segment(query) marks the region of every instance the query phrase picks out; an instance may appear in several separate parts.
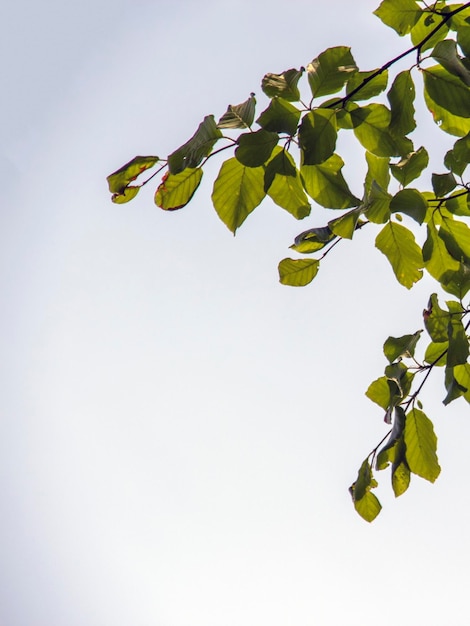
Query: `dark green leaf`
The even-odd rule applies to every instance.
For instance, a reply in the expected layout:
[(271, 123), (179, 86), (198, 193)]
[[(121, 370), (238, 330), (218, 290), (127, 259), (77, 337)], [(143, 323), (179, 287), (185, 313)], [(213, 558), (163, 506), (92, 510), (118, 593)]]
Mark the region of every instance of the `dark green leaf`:
[(305, 165), (301, 166), (301, 174), (307, 193), (319, 204), (327, 208), (342, 209), (358, 206), (361, 201), (352, 194), (341, 172), (344, 162), (338, 155), (335, 154), (326, 161), (319, 165)]
[(454, 373), (455, 379), (459, 385), (461, 389), (467, 389), (463, 394), (466, 400), (466, 401), (470, 403), (470, 364), (466, 363), (466, 364), (459, 365), (454, 368)]
[(290, 248), (300, 253), (307, 254), (315, 252), (321, 249), (330, 242), (336, 238), (335, 234), (331, 231), (329, 227), (312, 228), (299, 234), (295, 239), (294, 244), (290, 246)]
[(238, 146), (235, 151), (235, 156), (241, 164), (250, 167), (258, 167), (267, 162), (279, 140), (279, 137), (277, 133), (270, 132), (262, 129), (262, 130), (242, 134), (238, 139)]
[(439, 236), (444, 242), (448, 251), (452, 258), (459, 262), (470, 263), (470, 229), (464, 222), (444, 217), (439, 232)]
[(410, 357), (414, 356), (415, 349), (420, 337), (422, 331), (420, 330), (412, 334), (405, 335), (397, 338), (393, 337), (390, 337), (385, 341), (383, 349), (385, 357), (392, 363), (401, 357)]
[(455, 215), (470, 217), (469, 195), (468, 192), (463, 193), (460, 191), (458, 191), (445, 202), (445, 206), (448, 211)]
[(456, 399), (457, 399), (467, 393), (468, 389), (464, 386), (460, 384), (457, 380), (454, 375), (454, 368), (447, 366), (445, 370), (445, 386), (447, 394), (442, 403), (446, 406)]
[(448, 272), (455, 272), (459, 270), (459, 263), (450, 255), (444, 242), (440, 236), (434, 224), (431, 220), (427, 226), (427, 238), (422, 249), (423, 258), (426, 270), (437, 280), (441, 281), (443, 276)]
[(403, 189), (396, 194), (392, 199), (390, 203), (390, 209), (392, 213), (403, 213), (411, 217), (420, 224), (422, 224), (426, 216), (427, 210), (427, 202), (421, 193), (415, 189)]
[(300, 259), (296, 260), (287, 258), (281, 261), (278, 268), (281, 283), (285, 285), (294, 286), (305, 286), (311, 282), (318, 272), (319, 268), (319, 261), (314, 259)]
[(305, 69), (302, 67), (300, 70), (290, 69), (280, 74), (276, 74), (268, 73), (263, 77), (261, 85), (263, 92), (270, 98), (277, 96), (291, 102), (300, 100), (300, 93), (297, 84)]
[(440, 469), (436, 453), (437, 447), (437, 440), (432, 423), (426, 415), (420, 409), (412, 409), (406, 416), (406, 420), (404, 432), (404, 436), (406, 447), (406, 459), (409, 467), (412, 472), (431, 482), (435, 481), (439, 475)]
[(301, 181), (299, 172), (291, 155), (286, 150), (276, 147), (274, 151), (275, 156), (267, 163), (265, 174), (264, 187), (271, 199), (298, 219), (302, 219), (310, 214), (311, 207)]
[(403, 156), (413, 150), (412, 142), (405, 137), (398, 137), (390, 133), (391, 114), (389, 109), (383, 105), (374, 103), (367, 106), (352, 108), (351, 104), (349, 110), (354, 126), (354, 133), (365, 149), (378, 156), (384, 157), (397, 156)]
[(449, 172), (444, 174), (432, 174), (432, 184), (433, 190), (435, 194), (438, 198), (446, 196), (450, 192), (456, 187), (457, 183), (453, 174)]
[(299, 142), (302, 153), (302, 163), (305, 165), (314, 165), (323, 163), (333, 155), (335, 149), (337, 136), (335, 114), (334, 110), (328, 109), (316, 109), (304, 115), (300, 125), (299, 132)]
[(424, 147), (420, 147), (417, 151), (409, 153), (406, 157), (402, 158), (397, 164), (392, 164), (390, 168), (393, 175), (405, 188), (410, 182), (419, 177), (428, 164), (429, 158), (427, 151)]
[(462, 62), (457, 52), (457, 46), (455, 40), (447, 39), (436, 44), (432, 53), (432, 57), (450, 73), (460, 78), (465, 85), (470, 86), (470, 72)]
[(414, 374), (410, 372), (403, 362), (398, 362), (386, 366), (385, 370), (385, 374), (390, 393), (390, 406), (395, 406), (403, 401), (409, 393), (414, 376)]
[(188, 168), (193, 169), (200, 165), (203, 159), (211, 153), (213, 147), (218, 139), (222, 137), (222, 133), (217, 127), (213, 115), (209, 115), (204, 118), (193, 137), (170, 155), (168, 157), (168, 168), (171, 175), (177, 174)]
[(402, 407), (397, 406), (394, 410), (394, 418), (393, 427), (390, 436), (385, 444), (378, 453), (376, 463), (376, 467), (379, 471), (385, 469), (390, 463), (394, 463), (397, 459), (398, 443), (402, 440), (405, 423), (405, 413)]
[[(124, 190), (132, 181), (136, 180), (139, 175), (146, 170), (152, 167), (159, 161), (159, 157), (151, 156), (137, 156), (113, 173), (107, 177), (108, 186), (111, 193), (119, 195), (124, 194)], [(132, 199), (129, 197), (125, 200), (112, 199), (115, 202), (121, 203)], [(132, 198), (136, 195), (137, 192), (131, 192)]]
[(155, 203), (161, 208), (165, 210), (176, 210), (181, 208), (188, 204), (202, 180), (203, 173), (201, 168), (186, 168), (185, 170), (176, 174), (167, 173), (163, 178), (161, 183), (157, 189), (155, 196)]
[(455, 296), (460, 300), (464, 298), (470, 289), (470, 265), (460, 262), (457, 270), (447, 270), (440, 278), (440, 282), (445, 291)]
[(447, 304), (449, 308), (450, 318), (448, 328), (448, 334), (449, 344), (447, 356), (447, 366), (452, 367), (466, 363), (470, 353), (469, 343), (462, 320), (462, 307), (459, 302), (449, 301)]
[(341, 46), (330, 48), (323, 52), (307, 66), (308, 78), (313, 97), (318, 97), (335, 93), (339, 91), (350, 77), (358, 70), (349, 47)]
[(214, 207), (219, 216), (231, 231), (235, 233), (237, 229), (251, 212), (259, 205), (265, 196), (264, 185), (264, 171), (263, 167), (251, 168), (242, 165), (234, 156), (223, 163), (213, 188), (212, 199)]
[(442, 67), (437, 65), (423, 71), (424, 83), (424, 94), (427, 106), (433, 115), (434, 120), (444, 131), (454, 135), (465, 136), (470, 130), (470, 92), (468, 87)]
[(397, 75), (387, 95), (390, 104), (391, 116), (389, 129), (392, 135), (401, 137), (409, 134), (415, 129), (416, 125), (414, 117), (415, 111), (414, 106), (415, 92), (415, 88), (410, 70), (405, 70)]
[(261, 113), (260, 117), (257, 119), (257, 123), (265, 130), (278, 133), (286, 133), (289, 135), (295, 135), (300, 116), (300, 111), (286, 100), (279, 97), (273, 97), (267, 109)]
[(276, 175), (294, 177), (294, 178), (298, 175), (298, 171), (292, 157), (288, 152), (288, 151), (279, 147), (276, 147), (273, 152), (274, 156), (269, 161), (265, 167), (264, 186), (264, 190), (267, 192), (271, 186), (274, 180)]
[(421, 14), (421, 10), (418, 4), (413, 0), (383, 0), (378, 9), (374, 10), (374, 14), (381, 19), (383, 23), (392, 28), (401, 36), (405, 35), (409, 33), (418, 20)]
[(228, 105), (226, 113), (222, 116), (217, 124), (218, 128), (228, 129), (245, 128), (251, 127), (254, 119), (256, 101), (253, 92), (246, 101), (237, 105)]
[(389, 221), (378, 235), (376, 239), (376, 247), (387, 257), (391, 264), (397, 279), (400, 283), (409, 289), (416, 282), (421, 279), (422, 275), (423, 260), (420, 247), (416, 243), (413, 233), (402, 225)]
[(453, 148), (446, 153), (444, 163), (446, 167), (459, 176), (462, 176), (470, 160), (470, 135), (466, 135), (466, 136), (456, 141)]

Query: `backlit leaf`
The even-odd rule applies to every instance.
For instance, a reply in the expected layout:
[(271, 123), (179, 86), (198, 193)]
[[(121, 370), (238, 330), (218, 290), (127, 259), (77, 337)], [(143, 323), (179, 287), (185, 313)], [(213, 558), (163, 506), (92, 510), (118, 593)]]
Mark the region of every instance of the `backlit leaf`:
[(448, 39), (437, 43), (432, 52), (432, 57), (450, 73), (460, 78), (465, 85), (470, 86), (470, 72), (462, 62), (457, 52), (457, 46), (455, 40)]
[(263, 78), (261, 85), (263, 92), (269, 97), (273, 97), (278, 96), (288, 101), (296, 101), (300, 100), (300, 93), (297, 84), (305, 69), (302, 67), (300, 70), (290, 69), (280, 74), (267, 73)]
[(164, 177), (155, 194), (155, 203), (161, 208), (165, 210), (176, 210), (181, 208), (188, 204), (195, 192), (201, 181), (203, 173), (201, 168), (186, 168), (185, 170), (176, 174), (167, 173)]
[(390, 209), (392, 213), (403, 213), (411, 217), (420, 224), (422, 224), (426, 216), (428, 206), (426, 201), (422, 194), (415, 189), (402, 189), (392, 199), (390, 203)]
[(211, 153), (213, 147), (218, 139), (222, 137), (222, 133), (217, 127), (213, 115), (209, 115), (204, 118), (193, 137), (170, 155), (168, 157), (168, 168), (171, 175), (177, 174), (187, 168), (193, 169), (200, 165), (203, 159)]
[(387, 380), (387, 376), (382, 376), (370, 384), (366, 392), (366, 396), (385, 410), (389, 407), (390, 403), (390, 389)]
[(220, 119), (217, 125), (218, 128), (228, 129), (247, 128), (251, 127), (254, 119), (256, 101), (253, 92), (246, 101), (237, 105), (228, 105), (227, 111)]
[[(423, 52), (433, 47), (441, 40), (445, 38), (448, 32), (448, 22), (443, 24), (443, 18), (437, 14), (437, 12), (445, 7), (445, 2), (435, 2), (433, 6), (436, 11), (436, 13), (433, 14), (427, 11), (423, 11), (419, 19), (415, 25), (411, 30), (411, 40), (414, 45), (418, 45), (426, 39), (422, 45), (421, 50)], [(440, 28), (436, 28), (441, 24)], [(435, 32), (431, 35), (434, 30)]]
[(368, 491), (361, 500), (354, 500), (354, 505), (355, 509), (360, 516), (367, 522), (371, 522), (377, 517), (380, 512), (382, 507), (379, 500), (377, 498), (372, 492)]
[[(159, 161), (159, 157), (151, 156), (137, 156), (113, 173), (107, 177), (108, 186), (111, 193), (119, 195), (124, 193), (125, 188), (143, 172), (152, 167)], [(120, 200), (114, 199), (113, 202), (125, 202), (132, 198), (128, 198), (127, 200)], [(137, 192), (135, 192), (133, 197), (135, 196)]]
[(374, 103), (363, 107), (349, 108), (350, 115), (354, 125), (354, 133), (365, 149), (380, 157), (403, 156), (413, 150), (412, 142), (405, 137), (398, 137), (390, 133), (391, 111), (381, 104)]
[(395, 337), (390, 337), (385, 341), (383, 349), (385, 357), (392, 363), (400, 357), (411, 357), (413, 356), (422, 331), (420, 330), (415, 333), (402, 336), (397, 338)]
[(448, 341), (437, 343), (431, 342), (428, 346), (425, 352), (424, 361), (435, 366), (441, 367), (446, 365), (447, 359)]
[(346, 93), (353, 101), (368, 100), (380, 94), (386, 89), (388, 81), (388, 74), (387, 70), (378, 72), (378, 70), (368, 71), (356, 72), (348, 81), (346, 85)]
[(242, 165), (235, 157), (224, 162), (214, 183), (212, 198), (214, 207), (219, 216), (231, 231), (235, 233), (236, 229), (243, 223), (246, 218), (261, 202), (265, 196), (264, 185), (264, 171), (263, 167), (251, 168)]
[(458, 365), (465, 364), (470, 354), (469, 341), (467, 337), (465, 328), (462, 321), (462, 306), (457, 302), (448, 300), (447, 304), (449, 308), (450, 315), (449, 319), (448, 332), (449, 344), (447, 356), (447, 366), (452, 367)]
[(392, 28), (401, 36), (405, 35), (409, 33), (418, 20), (421, 14), (421, 10), (418, 4), (413, 0), (383, 0), (378, 9), (374, 10), (374, 14), (381, 19), (383, 23)]
[(258, 131), (245, 133), (238, 138), (238, 146), (235, 151), (235, 157), (244, 165), (248, 167), (258, 167), (267, 162), (279, 140), (279, 137), (277, 133), (270, 132), (262, 129)]
[(437, 294), (433, 293), (431, 296), (428, 303), (428, 308), (423, 313), (424, 324), (427, 331), (433, 342), (440, 343), (448, 341), (448, 326), (450, 319), (450, 315), (448, 311), (441, 308), (439, 304)]
[(441, 198), (445, 196), (449, 193), (456, 187), (457, 183), (452, 173), (449, 172), (444, 174), (432, 174), (432, 186), (436, 197)]
[(439, 475), (440, 469), (436, 453), (437, 447), (437, 438), (434, 432), (432, 423), (426, 415), (419, 409), (412, 409), (406, 416), (406, 420), (404, 432), (404, 436), (406, 447), (406, 459), (410, 469), (414, 473), (431, 482), (435, 481)]
[(111, 198), (112, 202), (118, 204), (122, 204), (126, 203), (134, 198), (140, 190), (140, 186), (128, 186), (120, 193), (114, 193)]
[(339, 91), (350, 77), (358, 70), (349, 47), (341, 46), (330, 48), (324, 51), (307, 66), (308, 78), (313, 97), (318, 97), (335, 93)]
[(328, 222), (328, 226), (335, 235), (343, 238), (352, 239), (353, 235), (355, 231), (361, 223), (360, 221), (360, 217), (363, 211), (363, 207), (358, 207), (335, 219)]
[(311, 282), (318, 272), (319, 268), (319, 261), (315, 259), (298, 259), (296, 260), (287, 258), (280, 261), (278, 269), (281, 284), (292, 286), (305, 286)]
[(409, 289), (416, 282), (421, 279), (422, 275), (423, 260), (420, 247), (416, 243), (413, 233), (405, 227), (399, 224), (392, 222), (388, 222), (378, 235), (376, 239), (376, 247), (387, 257), (391, 264), (397, 279), (400, 283)]
[(306, 165), (316, 165), (324, 162), (333, 155), (335, 149), (337, 136), (335, 113), (332, 109), (316, 109), (304, 115), (300, 125), (299, 132), (299, 142), (302, 153), (302, 163)]
[(461, 80), (454, 76), (438, 65), (427, 69), (423, 71), (425, 100), (428, 108), (433, 115), (434, 120), (444, 131), (456, 136), (463, 136), (470, 132), (470, 92), (468, 87), (463, 84)]
[(275, 156), (269, 161), (265, 169), (264, 188), (271, 199), (298, 219), (302, 219), (310, 214), (311, 207), (301, 181), (300, 174), (290, 153), (286, 150), (276, 147), (274, 151)]
[(427, 151), (424, 147), (420, 147), (417, 151), (410, 153), (404, 157), (396, 164), (391, 164), (390, 168), (394, 177), (405, 187), (412, 181), (420, 176), (424, 169), (428, 166), (429, 158)]
[(322, 164), (316, 165), (301, 165), (301, 174), (307, 193), (319, 204), (327, 208), (344, 209), (360, 205), (360, 200), (353, 195), (348, 186), (341, 172), (344, 162), (338, 155), (335, 154)]
[(289, 135), (295, 135), (300, 116), (300, 111), (286, 100), (279, 97), (273, 97), (267, 109), (263, 111), (256, 122), (265, 130), (278, 133), (286, 133)]
[(415, 88), (410, 69), (399, 73), (394, 80), (392, 85), (387, 95), (390, 104), (391, 118), (389, 128), (392, 135), (401, 136), (407, 135), (415, 129), (416, 123), (414, 118), (415, 110), (414, 106), (415, 92)]
[(336, 238), (336, 236), (328, 226), (326, 227), (313, 228), (299, 234), (295, 239), (294, 244), (290, 246), (290, 248), (300, 253), (307, 254), (315, 252), (319, 250)]
[(454, 368), (454, 374), (455, 378), (460, 386), (467, 389), (463, 394), (467, 402), (470, 402), (470, 364), (466, 363), (466, 364), (459, 365)]

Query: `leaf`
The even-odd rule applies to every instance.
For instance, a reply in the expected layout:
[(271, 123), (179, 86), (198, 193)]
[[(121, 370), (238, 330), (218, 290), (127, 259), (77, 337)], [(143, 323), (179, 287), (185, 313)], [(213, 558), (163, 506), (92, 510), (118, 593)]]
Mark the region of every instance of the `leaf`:
[(140, 186), (128, 186), (120, 193), (114, 193), (111, 198), (112, 202), (118, 204), (122, 204), (126, 203), (134, 198), (140, 190)]
[(290, 246), (290, 248), (300, 253), (307, 254), (315, 252), (319, 250), (336, 238), (335, 234), (331, 230), (328, 226), (326, 227), (312, 228), (301, 233), (295, 238), (294, 244)]
[(317, 203), (326, 208), (343, 209), (360, 205), (360, 200), (352, 194), (341, 172), (344, 162), (338, 155), (334, 154), (328, 160), (321, 164), (317, 165), (301, 165), (301, 174), (306, 191)]
[(433, 365), (438, 367), (445, 366), (447, 362), (448, 341), (436, 343), (437, 342), (431, 342), (428, 346), (425, 353), (424, 360), (425, 362)]
[(446, 132), (453, 135), (463, 136), (470, 132), (470, 93), (467, 87), (457, 78), (438, 65), (423, 70), (424, 86), (424, 93), (426, 104), (433, 116), (435, 122)]
[(343, 238), (352, 239), (354, 232), (363, 222), (360, 222), (360, 216), (364, 210), (361, 206), (357, 208), (353, 209), (340, 217), (328, 222), (328, 226), (335, 235)]
[(372, 401), (377, 404), (385, 410), (387, 410), (390, 405), (390, 390), (386, 376), (382, 376), (371, 383), (368, 388), (365, 395)]
[(457, 270), (447, 270), (440, 278), (441, 286), (449, 293), (455, 296), (460, 300), (464, 298), (470, 289), (470, 265), (463, 263), (459, 263), (459, 266)]
[(308, 78), (309, 84), (314, 98), (335, 93), (339, 91), (350, 77), (358, 69), (349, 48), (344, 46), (340, 46), (330, 48), (324, 51), (307, 66)]
[(379, 157), (367, 150), (365, 154), (368, 167), (364, 185), (365, 197), (368, 197), (374, 184), (378, 186), (383, 192), (386, 192), (388, 188), (390, 180), (389, 159), (388, 157)]
[(373, 223), (382, 224), (388, 221), (391, 215), (390, 208), (390, 204), (392, 196), (381, 188), (374, 180), (366, 199), (366, 210), (363, 212), (366, 218)]
[(437, 447), (437, 438), (435, 434), (431, 420), (419, 409), (412, 409), (406, 416), (406, 420), (404, 432), (404, 436), (406, 447), (406, 459), (409, 467), (412, 472), (431, 482), (435, 481), (439, 475), (440, 469), (436, 453)]
[(220, 119), (217, 125), (218, 129), (227, 129), (250, 128), (254, 119), (256, 100), (253, 92), (246, 101), (237, 105), (228, 105), (227, 111)]
[(412, 76), (410, 70), (405, 70), (397, 75), (387, 95), (390, 104), (391, 118), (389, 128), (392, 135), (399, 136), (405, 136), (412, 132), (416, 127), (416, 123), (414, 118), (415, 110), (414, 106), (415, 92), (415, 88)]
[(235, 156), (240, 163), (248, 167), (258, 167), (267, 162), (279, 140), (279, 137), (277, 133), (270, 132), (262, 129), (262, 130), (242, 134), (238, 139), (238, 146), (235, 151)]
[[(155, 165), (159, 161), (159, 157), (151, 156), (137, 156), (113, 173), (107, 177), (108, 186), (111, 193), (118, 195), (123, 195), (125, 190), (129, 183), (135, 180), (141, 173)], [(122, 203), (131, 199), (129, 196), (127, 200), (121, 200), (113, 199), (114, 202)], [(132, 192), (134, 197), (137, 193)]]
[(398, 443), (403, 440), (403, 434), (405, 423), (405, 414), (402, 407), (396, 406), (394, 412), (394, 419), (392, 431), (385, 445), (382, 447), (377, 455), (376, 464), (377, 470), (383, 470), (391, 463), (395, 463), (399, 452)]
[(386, 366), (385, 373), (390, 392), (390, 401), (389, 406), (394, 407), (402, 402), (407, 396), (409, 394), (414, 376), (403, 362), (398, 362)]
[(306, 165), (313, 165), (320, 164), (324, 162), (333, 155), (335, 149), (337, 136), (335, 111), (330, 109), (321, 109), (320, 108), (307, 113), (303, 118), (299, 128), (299, 143), (302, 153), (302, 163)]
[(455, 188), (457, 184), (455, 178), (452, 173), (449, 172), (444, 174), (432, 174), (432, 184), (433, 190), (437, 198), (441, 198), (445, 196)]
[(377, 236), (375, 244), (378, 249), (387, 257), (391, 264), (398, 281), (407, 288), (410, 289), (414, 283), (420, 280), (422, 276), (423, 261), (420, 247), (416, 243), (412, 232), (405, 227), (397, 223), (389, 222), (385, 226)]
[(404, 444), (400, 446), (401, 453), (399, 458), (392, 466), (392, 486), (395, 496), (398, 497), (404, 493), (408, 489), (410, 482), (410, 471), (405, 454), (405, 448)]
[[(437, 11), (442, 11), (446, 5), (442, 2), (438, 2), (433, 4), (433, 7), (436, 13), (432, 14), (428, 11), (423, 11), (418, 21), (411, 30), (411, 38), (413, 45), (417, 45), (424, 41), (421, 48), (421, 53), (433, 47), (439, 41), (445, 38), (448, 32), (448, 22), (443, 24), (443, 20)], [(440, 27), (436, 30), (439, 25)], [(434, 30), (435, 32), (431, 35)]]
[(450, 320), (450, 316), (449, 312), (441, 308), (439, 304), (437, 294), (433, 293), (430, 297), (428, 304), (428, 307), (423, 313), (424, 322), (426, 330), (433, 341), (437, 343), (448, 342), (448, 325)]
[(464, 386), (460, 385), (454, 375), (454, 370), (455, 368), (447, 366), (445, 370), (445, 387), (448, 393), (442, 403), (446, 406), (456, 399), (462, 396), (468, 392), (468, 389)]
[(374, 103), (367, 106), (348, 109), (350, 113), (354, 126), (354, 133), (365, 149), (380, 157), (403, 156), (409, 153), (413, 148), (411, 141), (403, 136), (399, 138), (391, 134), (390, 130), (391, 116), (391, 111), (381, 104)]
[(305, 286), (311, 282), (318, 272), (320, 262), (315, 259), (297, 259), (297, 260), (286, 258), (279, 263), (278, 269), (281, 283), (285, 285), (294, 286)]
[(439, 232), (439, 236), (444, 242), (448, 251), (452, 258), (459, 262), (470, 263), (470, 229), (466, 224), (459, 220), (449, 219), (448, 217), (444, 217)]
[(470, 161), (470, 135), (466, 135), (466, 136), (456, 141), (453, 148), (447, 152), (444, 159), (444, 163), (446, 167), (459, 176), (462, 176)]
[(420, 224), (422, 224), (425, 219), (428, 207), (425, 199), (421, 193), (415, 189), (403, 189), (396, 194), (392, 199), (390, 203), (390, 209), (393, 214), (397, 212), (406, 214)]
[(300, 70), (290, 69), (280, 74), (267, 73), (263, 78), (261, 85), (263, 92), (270, 98), (277, 96), (291, 102), (300, 100), (300, 93), (297, 84), (305, 69), (303, 66)]
[(218, 139), (222, 137), (222, 133), (217, 127), (213, 115), (207, 115), (199, 126), (196, 132), (189, 141), (184, 144), (168, 156), (168, 168), (171, 175), (177, 174), (188, 168), (193, 169), (200, 165), (203, 159), (211, 153), (213, 147)]
[(377, 484), (373, 478), (371, 466), (367, 458), (362, 464), (355, 483), (351, 486), (350, 491), (356, 511), (368, 522), (372, 522), (377, 516), (381, 509), (380, 503), (374, 494), (370, 493), (370, 489), (375, 487)]
[(291, 155), (285, 150), (277, 148), (278, 152), (267, 165), (265, 170), (264, 189), (273, 201), (293, 215), (297, 219), (302, 219), (310, 214), (311, 207), (301, 181), (299, 172)]
[(300, 115), (300, 111), (286, 100), (279, 97), (273, 97), (270, 104), (266, 110), (262, 112), (257, 122), (264, 130), (279, 133), (286, 133), (292, 136), (296, 133)]
[(462, 62), (457, 52), (457, 46), (454, 40), (448, 39), (437, 43), (432, 52), (431, 56), (450, 73), (460, 78), (465, 85), (470, 86), (470, 72)]
[(453, 367), (457, 365), (465, 364), (470, 354), (469, 341), (462, 320), (463, 311), (460, 303), (453, 301), (447, 301), (450, 315), (448, 327), (448, 334), (449, 344), (447, 356), (447, 363), (448, 367)]
[(467, 191), (464, 195), (461, 191), (457, 191), (454, 195), (447, 199), (445, 203), (445, 207), (451, 214), (469, 217), (470, 216), (469, 195)]
[(201, 168), (186, 168), (185, 170), (176, 174), (167, 173), (163, 178), (161, 183), (157, 189), (155, 196), (155, 203), (161, 208), (165, 210), (177, 210), (189, 203), (201, 181), (203, 173)]
[(429, 158), (427, 151), (424, 147), (420, 147), (417, 151), (410, 153), (404, 157), (396, 164), (391, 164), (390, 168), (394, 177), (405, 187), (411, 182), (420, 176), (424, 169), (428, 166)]
[(459, 270), (459, 263), (450, 255), (444, 242), (440, 236), (434, 224), (431, 220), (427, 226), (427, 238), (423, 246), (422, 251), (425, 268), (430, 275), (440, 282), (449, 271), (454, 272)]
[(224, 162), (214, 183), (212, 198), (214, 207), (220, 218), (234, 234), (249, 214), (259, 205), (265, 196), (264, 185), (264, 171), (263, 167), (250, 168), (243, 165), (234, 157)]
[(413, 0), (383, 0), (378, 9), (374, 10), (375, 15), (380, 18), (383, 23), (392, 28), (401, 36), (403, 36), (409, 33), (418, 20), (421, 14), (421, 10), (418, 4)]
[(354, 507), (357, 512), (364, 520), (368, 522), (372, 522), (377, 517), (381, 510), (381, 506), (380, 502), (374, 494), (368, 491), (363, 498), (354, 501)]
[(375, 69), (377, 70), (357, 72), (349, 79), (346, 85), (346, 93), (349, 99), (356, 101), (359, 100), (368, 100), (380, 94), (386, 89), (388, 81), (388, 70)]
[(454, 368), (454, 375), (457, 382), (462, 389), (466, 387), (466, 391), (463, 394), (467, 402), (470, 402), (470, 364), (466, 363), (466, 364), (459, 365)]
[(392, 363), (402, 356), (408, 358), (414, 356), (416, 346), (418, 341), (419, 341), (422, 330), (420, 330), (412, 334), (405, 335), (397, 338), (393, 337), (390, 337), (385, 341), (383, 349), (385, 357)]

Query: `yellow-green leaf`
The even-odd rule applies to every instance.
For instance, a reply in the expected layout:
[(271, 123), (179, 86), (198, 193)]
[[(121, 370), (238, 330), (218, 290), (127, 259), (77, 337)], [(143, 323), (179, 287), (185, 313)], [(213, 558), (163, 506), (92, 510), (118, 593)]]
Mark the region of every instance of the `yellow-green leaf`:
[(435, 434), (431, 420), (419, 409), (412, 409), (406, 416), (404, 435), (406, 447), (406, 459), (409, 467), (412, 472), (431, 482), (435, 481), (439, 475), (441, 469), (438, 462), (436, 450), (437, 450), (437, 438)]
[(422, 276), (423, 261), (420, 247), (416, 244), (414, 236), (410, 230), (403, 226), (394, 222), (388, 222), (377, 236), (375, 244), (378, 249), (387, 257), (391, 264), (398, 281), (407, 288), (410, 289), (414, 283), (420, 280)]

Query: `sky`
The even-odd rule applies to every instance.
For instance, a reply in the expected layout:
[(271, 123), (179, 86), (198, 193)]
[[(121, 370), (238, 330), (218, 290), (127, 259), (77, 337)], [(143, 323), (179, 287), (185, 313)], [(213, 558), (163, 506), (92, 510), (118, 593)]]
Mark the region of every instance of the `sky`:
[[(4, 174), (1, 210), (1, 381), (0, 494), (0, 626), (367, 626), (467, 624), (470, 507), (467, 494), (468, 406), (461, 399), (444, 410), (441, 375), (432, 378), (422, 400), (437, 429), (442, 474), (433, 486), (415, 477), (408, 492), (395, 501), (386, 471), (377, 475), (383, 512), (371, 526), (355, 513), (347, 490), (364, 458), (388, 430), (381, 411), (363, 395), (370, 382), (382, 374), (385, 363), (381, 348), (386, 337), (413, 332), (422, 327), (421, 312), (435, 286), (427, 277), (409, 292), (397, 284), (385, 258), (373, 247), (374, 234), (362, 231), (329, 254), (312, 286), (297, 290), (278, 283), (277, 266), (298, 232), (332, 218), (318, 207), (300, 224), (276, 205), (263, 203), (233, 238), (211, 207), (210, 194), (217, 163), (207, 168), (203, 184), (187, 209), (166, 214), (155, 206), (149, 184), (130, 205), (111, 204), (105, 177), (138, 153), (165, 156), (187, 140), (207, 113), (217, 116), (255, 91), (262, 108), (261, 76), (306, 64), (330, 45), (350, 45), (361, 69), (374, 69), (408, 46), (371, 14), (377, 2), (252, 0), (162, 3), (158, 0), (107, 0), (33, 3), (22, 0), (4, 8), (1, 40), (0, 165)], [(439, 171), (446, 144), (428, 116), (416, 137), (435, 146), (434, 171)], [(360, 196), (364, 165), (344, 143), (345, 172), (354, 192)]]

